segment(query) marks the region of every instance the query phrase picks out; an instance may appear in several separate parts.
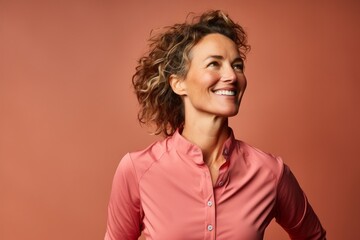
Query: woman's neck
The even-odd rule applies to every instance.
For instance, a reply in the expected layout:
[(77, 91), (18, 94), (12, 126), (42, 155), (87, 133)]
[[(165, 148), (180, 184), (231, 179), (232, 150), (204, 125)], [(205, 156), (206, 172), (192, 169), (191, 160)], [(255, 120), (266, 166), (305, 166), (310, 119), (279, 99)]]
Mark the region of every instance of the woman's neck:
[(219, 164), (219, 159), (221, 159), (222, 152), (222, 148), (224, 143), (229, 136), (228, 122), (227, 118), (213, 117), (215, 118), (197, 119), (185, 119), (184, 127), (181, 135), (194, 144), (198, 146), (202, 150), (204, 161), (208, 166), (215, 165)]

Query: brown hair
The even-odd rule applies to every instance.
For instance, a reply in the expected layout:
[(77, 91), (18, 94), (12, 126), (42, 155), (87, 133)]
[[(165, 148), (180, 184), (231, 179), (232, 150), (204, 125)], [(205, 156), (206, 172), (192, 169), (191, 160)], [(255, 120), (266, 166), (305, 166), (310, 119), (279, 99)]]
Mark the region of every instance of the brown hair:
[(194, 17), (191, 23), (174, 24), (176, 25), (165, 27), (163, 32), (153, 36), (149, 40), (149, 52), (139, 59), (136, 71), (132, 78), (132, 82), (140, 105), (140, 110), (138, 114), (139, 122), (143, 124), (156, 124), (155, 134), (159, 134), (163, 133), (166, 137), (172, 135), (184, 122), (184, 109), (182, 100), (180, 96), (173, 92), (168, 80), (171, 75), (175, 74), (181, 77), (185, 77), (187, 72), (190, 61), (189, 56), (190, 50), (205, 36), (211, 33), (219, 33), (224, 35), (234, 41), (238, 48), (242, 58), (245, 59), (245, 54), (251, 49), (247, 42), (247, 35), (241, 26), (234, 22), (222, 11), (217, 10), (203, 13), (200, 17)]

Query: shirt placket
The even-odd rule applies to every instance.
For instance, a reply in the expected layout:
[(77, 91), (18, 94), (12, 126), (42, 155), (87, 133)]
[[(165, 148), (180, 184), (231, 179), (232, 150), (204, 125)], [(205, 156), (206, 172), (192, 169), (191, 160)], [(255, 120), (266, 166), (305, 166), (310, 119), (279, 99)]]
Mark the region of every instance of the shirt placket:
[(206, 167), (205, 171), (204, 171), (206, 187), (207, 194), (204, 196), (208, 196), (204, 202), (206, 211), (206, 215), (205, 224), (206, 228), (205, 239), (209, 239), (216, 240), (216, 209), (217, 203), (216, 199), (220, 197), (219, 195), (222, 191), (222, 188), (225, 187), (225, 183), (227, 182), (228, 176), (227, 171), (228, 173), (228, 158), (227, 151), (224, 151), (224, 157), (226, 161), (223, 165), (219, 170), (219, 176), (214, 186), (213, 186), (211, 177), (209, 169)]
[(207, 239), (215, 240), (216, 232), (216, 214), (214, 193), (213, 189), (211, 176), (209, 171), (207, 167), (205, 165), (204, 170), (205, 183), (207, 185), (205, 186), (206, 192), (204, 200), (204, 205), (206, 214), (205, 215), (205, 238), (203, 239), (209, 240)]
[[(224, 187), (225, 189), (227, 185), (229, 180), (229, 173), (228, 175), (229, 167), (229, 152), (227, 148), (225, 148), (223, 152), (223, 156), (225, 160), (225, 163), (220, 167), (219, 171), (219, 175), (217, 180), (215, 184), (212, 189), (213, 190), (212, 197), (215, 200), (213, 201), (214, 209), (213, 207), (214, 212), (215, 222), (216, 223), (217, 219), (216, 221), (217, 214), (216, 209), (220, 203), (222, 193), (224, 192)], [(216, 234), (215, 236), (214, 240), (215, 238), (216, 240)]]

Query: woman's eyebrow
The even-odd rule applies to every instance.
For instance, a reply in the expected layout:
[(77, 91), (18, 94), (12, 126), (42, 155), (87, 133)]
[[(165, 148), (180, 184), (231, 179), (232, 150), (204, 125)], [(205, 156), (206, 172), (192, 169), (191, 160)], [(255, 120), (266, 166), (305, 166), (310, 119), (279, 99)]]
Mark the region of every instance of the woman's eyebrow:
[(212, 58), (219, 59), (217, 60), (222, 60), (225, 58), (223, 56), (219, 55), (211, 55), (209, 56), (208, 56), (204, 59), (206, 60)]
[(235, 62), (243, 62), (243, 59), (240, 57), (236, 57), (232, 62), (234, 63)]
[[(212, 58), (220, 60), (222, 60), (225, 58), (221, 55), (211, 55), (207, 57), (206, 56), (205, 60), (212, 59)], [(238, 57), (237, 57), (233, 60), (231, 61), (232, 63), (237, 62), (243, 62), (243, 60), (240, 56)]]

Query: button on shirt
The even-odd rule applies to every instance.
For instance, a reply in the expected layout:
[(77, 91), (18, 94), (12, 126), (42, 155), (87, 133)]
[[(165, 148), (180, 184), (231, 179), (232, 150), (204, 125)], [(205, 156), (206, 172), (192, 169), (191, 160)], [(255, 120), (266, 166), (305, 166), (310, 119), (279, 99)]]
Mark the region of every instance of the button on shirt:
[(281, 159), (265, 153), (234, 138), (233, 133), (225, 142), (223, 148), (224, 164), (220, 167), (217, 182), (213, 185), (209, 170), (203, 159), (201, 150), (195, 145), (187, 141), (178, 131), (172, 136), (153, 144), (144, 150), (126, 154), (121, 161), (115, 174), (108, 209), (108, 220), (105, 240), (138, 239), (142, 231), (147, 240), (207, 239), (212, 240), (217, 239), (258, 240), (263, 239), (265, 229), (273, 218), (288, 232), (291, 238), (308, 239), (325, 239), (325, 232), (295, 178), (288, 167), (283, 163)]

